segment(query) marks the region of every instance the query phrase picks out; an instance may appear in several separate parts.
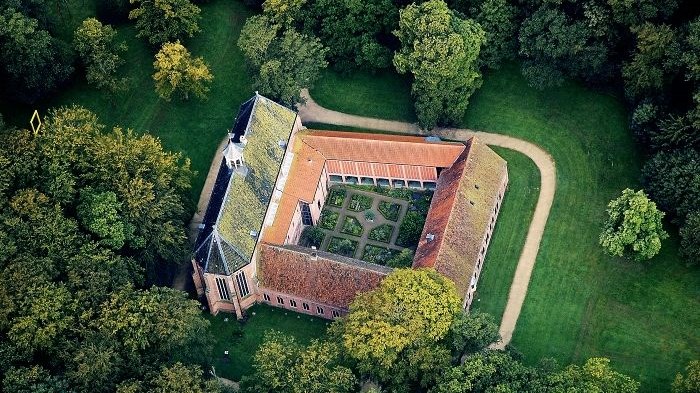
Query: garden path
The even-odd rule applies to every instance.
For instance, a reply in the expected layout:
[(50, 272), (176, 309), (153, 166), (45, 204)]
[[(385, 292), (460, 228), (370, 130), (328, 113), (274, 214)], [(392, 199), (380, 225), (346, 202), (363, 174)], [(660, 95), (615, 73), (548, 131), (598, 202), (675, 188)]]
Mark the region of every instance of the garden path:
[(435, 135), (448, 139), (465, 141), (474, 136), (487, 144), (506, 148), (517, 151), (529, 157), (539, 169), (541, 182), (539, 195), (535, 210), (518, 263), (499, 330), (502, 340), (492, 345), (493, 348), (502, 349), (510, 342), (527, 293), (528, 287), (556, 190), (556, 172), (555, 163), (551, 155), (539, 146), (527, 141), (506, 135), (453, 128), (437, 128), (428, 132), (419, 128), (417, 124), (358, 116), (331, 110), (321, 107), (310, 96), (308, 90), (304, 89), (302, 95), (306, 102), (298, 107), (300, 116), (303, 122), (316, 122), (368, 129), (381, 130), (422, 135)]
[[(408, 209), (409, 202), (401, 199), (389, 197), (375, 193), (346, 187), (347, 193), (342, 206), (338, 207), (327, 204), (323, 208), (339, 213), (338, 221), (334, 230), (323, 229), (327, 234), (321, 246), (321, 250), (327, 251), (329, 242), (332, 237), (338, 237), (353, 240), (358, 242), (354, 258), (361, 259), (364, 251), (364, 247), (369, 244), (384, 248), (388, 247), (393, 249), (400, 250), (404, 249), (395, 244), (398, 233), (398, 228), (404, 217)], [(384, 224), (389, 224), (395, 227), (389, 243), (384, 243), (368, 239), (369, 232), (374, 228)], [(388, 220), (380, 213), (378, 208), (380, 201), (385, 201), (401, 205), (401, 209), (397, 222)], [(370, 208), (364, 211), (359, 212), (348, 209), (353, 194), (365, 195), (373, 198), (372, 204)], [(341, 232), (343, 223), (347, 216), (355, 217), (363, 227), (363, 231), (360, 237), (353, 236), (349, 234)], [(365, 211), (372, 211), (375, 216), (373, 222), (368, 222), (365, 218)]]

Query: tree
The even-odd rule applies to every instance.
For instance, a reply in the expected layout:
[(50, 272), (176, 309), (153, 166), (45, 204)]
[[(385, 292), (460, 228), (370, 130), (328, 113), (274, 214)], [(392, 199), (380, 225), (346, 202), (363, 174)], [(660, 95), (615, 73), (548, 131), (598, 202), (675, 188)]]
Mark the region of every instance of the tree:
[(95, 235), (101, 242), (109, 247), (116, 249), (122, 248), (126, 241), (128, 228), (133, 229), (125, 224), (119, 214), (122, 206), (117, 200), (116, 194), (112, 191), (99, 193), (89, 188), (81, 190), (79, 204), (77, 208), (77, 215), (83, 225), (87, 230)]
[(674, 213), (677, 219), (684, 219), (691, 211), (700, 210), (700, 153), (693, 149), (682, 149), (669, 152), (660, 152), (654, 155), (644, 166), (642, 172), (643, 181), (653, 200), (657, 202), (663, 210)]
[(3, 392), (8, 393), (58, 393), (67, 391), (68, 387), (63, 379), (51, 375), (47, 370), (40, 366), (12, 368), (5, 374), (2, 382)]
[(300, 244), (309, 247), (313, 246), (319, 249), (326, 235), (324, 231), (319, 228), (315, 226), (307, 226), (302, 232), (300, 240)]
[(477, 352), (485, 348), (492, 343), (500, 340), (499, 327), (496, 323), (493, 317), (489, 314), (478, 311), (467, 312), (461, 311), (455, 318), (450, 329), (449, 339), (451, 342), (451, 346), (455, 359), (461, 359), (465, 354)]
[(325, 58), (327, 51), (317, 38), (299, 33), (294, 30), (275, 23), (266, 15), (258, 15), (248, 18), (243, 28), (237, 44), (245, 56), (249, 68), (253, 74), (254, 88), (258, 90), (263, 94), (290, 106), (301, 101), (300, 92), (301, 88), (310, 88), (318, 78), (321, 70), (327, 66)]
[(522, 67), (522, 72), (530, 85), (542, 89), (548, 87), (561, 85), (565, 77), (582, 78), (591, 81), (605, 79), (606, 70), (609, 54), (609, 48), (604, 40), (608, 34), (607, 27), (602, 26), (600, 32), (591, 27), (597, 25), (591, 21), (572, 17), (565, 12), (568, 6), (575, 7), (573, 4), (559, 5), (547, 2), (542, 5), (524, 20), (519, 31), (520, 54), (524, 59)]
[(161, 49), (156, 55), (156, 59), (154, 63), (155, 72), (152, 78), (155, 80), (156, 90), (159, 96), (169, 102), (174, 93), (178, 93), (185, 100), (189, 99), (190, 92), (200, 99), (205, 99), (206, 95), (209, 90), (208, 84), (214, 79), (207, 65), (201, 57), (193, 58), (187, 49), (177, 41), (174, 43), (165, 43)]
[(253, 361), (254, 373), (241, 381), (241, 390), (245, 393), (263, 393), (267, 392), (292, 393), (347, 393), (356, 391), (358, 381), (350, 369), (342, 364), (341, 359), (340, 347), (335, 343), (315, 340), (307, 347), (303, 347), (292, 337), (274, 331), (267, 334), (263, 342), (256, 352)]
[(674, 149), (687, 148), (700, 148), (700, 129), (693, 127), (691, 116), (679, 116), (671, 114), (657, 122), (658, 126), (649, 130), (648, 134), (650, 146), (656, 151), (669, 151)]
[(625, 189), (620, 197), (611, 201), (608, 205), (608, 218), (604, 224), (604, 229), (600, 236), (600, 243), (610, 255), (622, 257), (630, 257), (637, 261), (650, 259), (660, 251), (661, 241), (669, 237), (663, 228), (662, 219), (666, 214), (657, 209), (656, 204), (649, 199), (643, 190), (635, 192), (630, 189)]
[(129, 19), (136, 19), (136, 27), (138, 31), (137, 37), (147, 38), (150, 44), (155, 45), (159, 45), (176, 40), (180, 40), (191, 37), (200, 30), (198, 24), (200, 17), (200, 9), (188, 0), (130, 0), (131, 4), (136, 4), (138, 7), (129, 12)]
[(400, 49), (395, 53), (394, 64), (398, 72), (403, 74), (409, 72), (413, 75), (412, 94), (414, 98), (417, 117), (422, 127), (430, 129), (439, 124), (450, 124), (460, 121), (468, 105), (468, 100), (472, 93), (481, 86), (481, 75), (477, 66), (480, 49), (485, 40), (484, 30), (474, 20), (462, 20), (450, 10), (443, 0), (431, 0), (419, 5), (413, 3), (400, 11), (399, 28), (395, 33), (401, 43)]
[(416, 349), (420, 347), (434, 345), (446, 336), (454, 318), (461, 308), (461, 301), (457, 295), (454, 283), (432, 270), (421, 269), (415, 270), (398, 269), (385, 278), (377, 289), (357, 296), (350, 306), (350, 312), (343, 322), (342, 342), (347, 353), (358, 362), (360, 372), (373, 374), (381, 380), (389, 380), (396, 365), (409, 348)]
[(610, 368), (610, 361), (606, 358), (592, 358), (587, 360), (583, 366), (571, 365), (560, 372), (553, 374), (549, 379), (549, 383), (554, 385), (552, 391), (559, 392), (581, 391), (590, 392), (623, 393), (636, 393), (640, 384), (633, 379)]
[(391, 65), (392, 52), (387, 43), (391, 43), (391, 32), (397, 27), (398, 15), (398, 7), (390, 0), (373, 0), (369, 1), (341, 0), (316, 0), (311, 7), (311, 16), (304, 19), (305, 25), (310, 25), (310, 29), (316, 32), (321, 41), (329, 50), (328, 55), (329, 59), (335, 68), (342, 71), (349, 71), (356, 68), (367, 69), (377, 69), (386, 68)]
[(636, 34), (637, 44), (633, 59), (623, 65), (622, 74), (625, 84), (625, 91), (629, 97), (636, 97), (651, 93), (658, 93), (668, 81), (669, 76), (676, 70), (680, 55), (676, 33), (669, 25), (654, 25), (646, 22), (644, 25), (634, 28), (632, 32)]
[(501, 63), (505, 60), (513, 59), (517, 53), (517, 8), (511, 4), (506, 0), (484, 0), (478, 8), (472, 9), (472, 13), (475, 19), (483, 29), (485, 33), (485, 43), (481, 49), (480, 56), (481, 62), (490, 68), (497, 69)]
[(681, 255), (687, 258), (687, 264), (694, 265), (700, 264), (700, 210), (689, 213), (680, 229), (681, 245), (680, 247)]
[(411, 249), (405, 248), (398, 254), (387, 261), (387, 266), (394, 268), (408, 268), (412, 266), (414, 256), (414, 252)]
[(126, 52), (126, 46), (123, 42), (119, 44), (115, 43), (116, 32), (110, 25), (104, 25), (95, 18), (87, 18), (75, 32), (74, 45), (86, 69), (86, 76), (88, 83), (93, 84), (99, 89), (105, 89), (112, 93), (126, 89), (127, 79), (116, 77), (117, 70), (124, 62), (119, 53)]
[(672, 15), (678, 5), (678, 0), (639, 0), (632, 2), (624, 0), (606, 0), (612, 12), (612, 16), (615, 21), (623, 25), (632, 27), (640, 25), (646, 21), (654, 19), (664, 19)]
[(688, 24), (688, 32), (685, 39), (684, 48), (682, 56), (682, 60), (687, 69), (686, 74), (686, 79), (690, 81), (700, 82), (700, 16)]
[(8, 84), (4, 88), (23, 102), (32, 103), (55, 89), (69, 77), (73, 70), (69, 51), (57, 40), (50, 36), (48, 32), (39, 28), (37, 20), (26, 16), (10, 8), (0, 9), (0, 51), (2, 55), (0, 59), (1, 68), (0, 72)]
[(696, 393), (700, 392), (700, 360), (695, 360), (690, 362), (686, 367), (686, 375), (678, 373), (673, 381), (672, 390), (673, 393)]

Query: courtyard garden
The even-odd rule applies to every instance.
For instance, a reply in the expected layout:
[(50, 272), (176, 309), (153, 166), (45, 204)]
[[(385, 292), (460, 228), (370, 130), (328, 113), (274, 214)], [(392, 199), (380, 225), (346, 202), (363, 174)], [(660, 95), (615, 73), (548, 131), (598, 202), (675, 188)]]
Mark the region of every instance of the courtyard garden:
[[(540, 91), (529, 87), (521, 75), (518, 64), (511, 64), (485, 75), (483, 87), (471, 98), (467, 113), (460, 126), (518, 137), (539, 144), (552, 155), (557, 165), (557, 191), (526, 298), (512, 342), (529, 362), (535, 363), (544, 357), (551, 357), (562, 363), (581, 362), (593, 356), (608, 356), (615, 368), (641, 381), (643, 392), (666, 391), (673, 377), (691, 360), (700, 357), (700, 345), (697, 329), (700, 323), (700, 276), (678, 256), (678, 239), (674, 234), (663, 244), (661, 254), (643, 265), (607, 256), (597, 242), (608, 201), (626, 187), (640, 188), (640, 158), (627, 126), (627, 115), (622, 104), (613, 96), (592, 91), (568, 81), (561, 87)], [(511, 183), (486, 261), (475, 306), (493, 313), (500, 319), (536, 199), (538, 174), (529, 160), (518, 153), (498, 150), (508, 160)], [(320, 105), (339, 111), (396, 120), (415, 121), (410, 92), (410, 81), (394, 74), (370, 76), (361, 73), (345, 76), (329, 72), (310, 93)], [(527, 189), (516, 189), (518, 183)]]
[(407, 267), (411, 265), (413, 253), (420, 237), (432, 196), (432, 192), (363, 185), (333, 185), (330, 190), (324, 208), (316, 226), (305, 228), (299, 244), (306, 247), (314, 246), (321, 250), (344, 256), (360, 259), (367, 262), (395, 267)]

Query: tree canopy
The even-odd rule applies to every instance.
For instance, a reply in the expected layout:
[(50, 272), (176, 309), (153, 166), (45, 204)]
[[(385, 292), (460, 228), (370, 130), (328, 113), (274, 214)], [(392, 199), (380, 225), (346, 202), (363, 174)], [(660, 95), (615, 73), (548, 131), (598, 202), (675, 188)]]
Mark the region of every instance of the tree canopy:
[(421, 4), (412, 4), (400, 11), (399, 28), (395, 33), (401, 43), (400, 49), (395, 53), (394, 64), (399, 73), (410, 73), (413, 77), (412, 91), (415, 101), (416, 114), (421, 125), (429, 129), (439, 124), (452, 124), (461, 120), (467, 107), (469, 98), (474, 91), (481, 86), (481, 76), (477, 64), (481, 47), (485, 40), (484, 30), (475, 21), (458, 17), (443, 0), (431, 0)]
[(154, 65), (155, 71), (153, 77), (158, 95), (166, 101), (170, 101), (173, 94), (177, 93), (182, 99), (187, 100), (191, 93), (200, 99), (205, 99), (211, 82), (214, 78), (202, 57), (193, 58), (188, 50), (178, 41), (173, 43), (169, 42), (165, 43), (155, 57)]
[(188, 0), (130, 0), (131, 3), (137, 7), (129, 12), (129, 19), (135, 19), (138, 32), (137, 36), (147, 39), (150, 44), (155, 45), (160, 45), (165, 43), (192, 37), (195, 33), (199, 32), (200, 9)]
[(75, 31), (74, 45), (86, 69), (86, 78), (89, 83), (94, 84), (97, 88), (106, 90), (113, 93), (126, 89), (127, 79), (117, 77), (117, 71), (124, 61), (119, 55), (127, 50), (125, 43), (117, 44), (114, 40), (117, 32), (109, 25), (104, 25), (95, 18), (88, 18), (82, 22), (81, 26)]
[(604, 229), (600, 236), (600, 242), (607, 252), (612, 255), (621, 257), (626, 256), (638, 261), (647, 260), (658, 254), (661, 248), (661, 241), (669, 237), (663, 228), (662, 219), (665, 214), (657, 209), (656, 204), (648, 198), (644, 191), (640, 190), (636, 192), (630, 189), (624, 189), (621, 196), (609, 202), (607, 211), (608, 217), (604, 225)]

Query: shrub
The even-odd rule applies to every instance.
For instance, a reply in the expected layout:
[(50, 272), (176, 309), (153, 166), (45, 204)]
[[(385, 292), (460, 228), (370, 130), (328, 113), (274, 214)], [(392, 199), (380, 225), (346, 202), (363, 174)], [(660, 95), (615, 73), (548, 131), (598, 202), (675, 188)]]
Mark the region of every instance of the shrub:
[(387, 224), (383, 224), (374, 228), (370, 231), (368, 235), (368, 239), (385, 243), (389, 243), (394, 230), (394, 226)]
[(346, 216), (342, 227), (341, 232), (354, 236), (359, 236), (363, 233), (363, 228), (359, 221), (354, 217), (350, 216)]
[(307, 226), (302, 232), (300, 239), (300, 245), (307, 247), (312, 247), (320, 248), (321, 245), (325, 237), (326, 233), (318, 227), (312, 226)]
[(401, 252), (394, 256), (389, 260), (387, 261), (386, 265), (393, 268), (407, 268), (412, 266), (414, 254), (413, 250), (407, 249), (403, 249)]
[(342, 188), (336, 188), (331, 189), (329, 194), (327, 198), (327, 203), (332, 206), (338, 207), (342, 207), (345, 200), (346, 194), (346, 189)]
[(386, 201), (379, 201), (378, 209), (382, 216), (388, 220), (393, 221), (397, 221), (400, 214), (401, 209), (401, 205), (394, 203)]
[(319, 227), (330, 230), (334, 230), (336, 226), (339, 217), (339, 213), (332, 211), (328, 210), (324, 210), (321, 215)]
[(348, 205), (348, 209), (355, 211), (363, 211), (368, 209), (372, 206), (373, 198), (365, 195), (359, 194), (353, 194)]
[(328, 248), (328, 252), (348, 257), (354, 257), (355, 251), (357, 247), (358, 242), (343, 238), (334, 237), (330, 240)]
[(400, 253), (396, 250), (394, 250), (387, 248), (369, 244), (365, 246), (362, 257), (361, 259), (367, 262), (382, 265), (387, 265), (387, 262)]
[(396, 244), (403, 247), (412, 248), (417, 246), (425, 221), (425, 216), (415, 211), (409, 211), (400, 225), (398, 234)]

